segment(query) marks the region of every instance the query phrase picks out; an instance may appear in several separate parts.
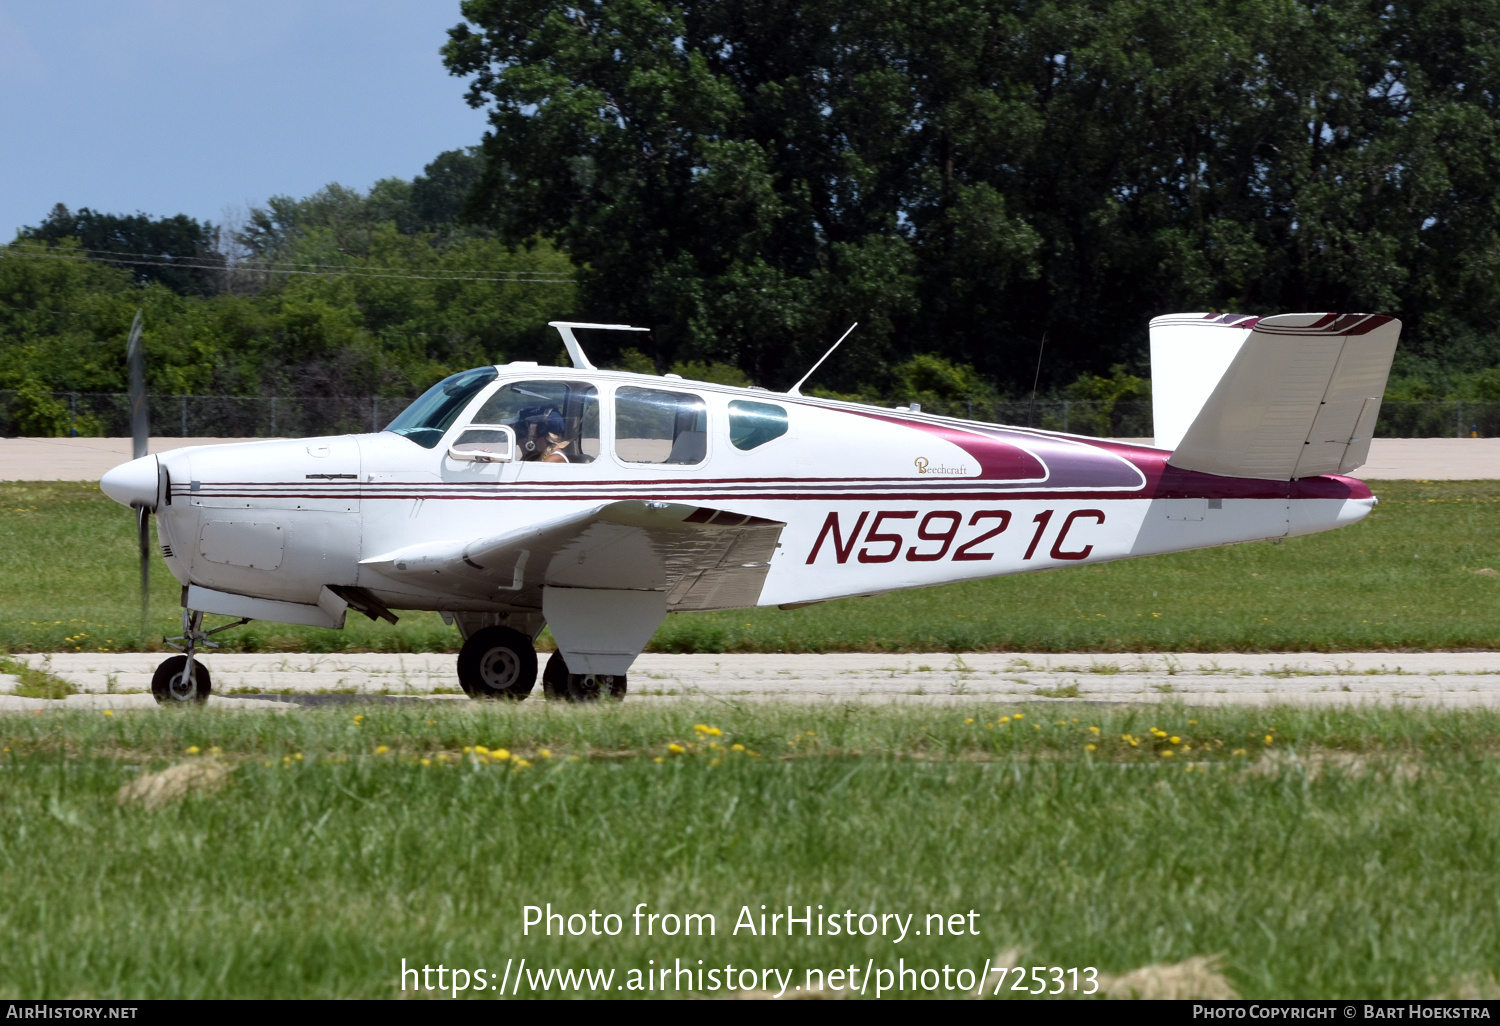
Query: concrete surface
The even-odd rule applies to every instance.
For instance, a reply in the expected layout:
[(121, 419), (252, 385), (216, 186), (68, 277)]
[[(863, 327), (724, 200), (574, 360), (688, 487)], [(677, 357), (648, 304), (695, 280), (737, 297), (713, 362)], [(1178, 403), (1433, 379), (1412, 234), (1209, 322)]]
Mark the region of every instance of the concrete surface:
[[(1500, 653), (1366, 653), (1192, 654), (1176, 655), (1102, 654), (1020, 655), (1014, 654), (642, 655), (630, 674), (630, 701), (785, 701), (935, 704), (1046, 702), (1137, 703), (1180, 701), (1194, 705), (1339, 705), (1376, 703), (1425, 707), (1500, 707)], [(216, 706), (271, 710), (360, 701), (467, 701), (458, 691), (452, 654), (249, 655), (216, 653), (205, 660), (213, 675)], [(74, 683), (82, 693), (58, 702), (0, 694), (0, 709), (151, 707), (150, 677), (162, 654), (63, 654), (16, 656)], [(542, 695), (539, 685), (531, 699), (540, 706)]]
[[(1369, 462), (1354, 475), (1368, 480), (1391, 479), (1465, 480), (1500, 477), (1500, 438), (1472, 439), (1374, 439)], [(98, 480), (107, 470), (131, 458), (131, 440), (127, 438), (0, 438), (0, 480)], [(264, 440), (249, 439), (181, 438), (151, 438), (149, 452), (159, 452), (183, 446)], [(1148, 438), (1127, 441), (1149, 442)]]

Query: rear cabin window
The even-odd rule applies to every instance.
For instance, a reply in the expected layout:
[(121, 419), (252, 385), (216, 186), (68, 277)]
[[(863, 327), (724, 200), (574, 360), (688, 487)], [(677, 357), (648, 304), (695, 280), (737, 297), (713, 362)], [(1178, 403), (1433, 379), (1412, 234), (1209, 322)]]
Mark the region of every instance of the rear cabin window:
[(729, 403), (730, 440), (734, 447), (747, 451), (785, 435), (788, 429), (788, 415), (783, 407), (774, 404), (735, 400)]
[(615, 393), (615, 447), (617, 456), (623, 461), (635, 463), (688, 465), (702, 462), (706, 456), (707, 428), (706, 404), (701, 397), (688, 393), (623, 386)]
[(596, 459), (600, 451), (599, 411), (597, 389), (583, 381), (529, 380), (503, 384), (483, 405), (460, 441), (482, 442), (495, 427), (510, 426), (515, 432), (517, 447), (516, 459), (522, 462), (562, 463), (588, 463)]

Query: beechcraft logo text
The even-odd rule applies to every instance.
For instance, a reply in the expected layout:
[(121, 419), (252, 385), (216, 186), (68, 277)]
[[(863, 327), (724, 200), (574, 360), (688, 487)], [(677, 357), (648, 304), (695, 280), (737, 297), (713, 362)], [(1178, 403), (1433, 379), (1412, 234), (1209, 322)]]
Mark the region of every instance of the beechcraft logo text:
[(917, 457), (914, 463), (919, 474), (956, 475), (960, 476), (967, 473), (966, 466), (961, 464), (957, 469), (943, 465), (932, 466), (926, 457)]

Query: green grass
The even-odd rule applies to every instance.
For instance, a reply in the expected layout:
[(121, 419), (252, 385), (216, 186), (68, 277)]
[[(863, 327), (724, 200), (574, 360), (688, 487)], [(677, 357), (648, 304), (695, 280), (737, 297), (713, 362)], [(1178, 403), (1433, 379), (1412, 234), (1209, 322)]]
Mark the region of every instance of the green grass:
[[(979, 705), (938, 709), (695, 705), (576, 708), (420, 704), (257, 714), (204, 710), (0, 715), (0, 997), (395, 997), (400, 961), (501, 972), (510, 958), (538, 967), (646, 968), (648, 959), (804, 970), (857, 964), (974, 967), (1005, 949), (1018, 948), (1026, 965), (1093, 966), (1106, 973), (1216, 953), (1245, 997), (1424, 997), (1487, 975), (1499, 961), (1500, 717), (1491, 712), (1115, 709)], [(741, 905), (905, 913), (978, 913), (979, 936), (881, 938), (755, 938), (730, 934)], [(718, 934), (698, 939), (621, 937), (523, 937), (522, 905), (547, 903), (564, 912), (715, 912)], [(115, 802), (118, 788), (148, 771), (216, 756), (234, 767), (224, 790), (147, 809)], [(475, 744), (510, 750), (505, 762), (464, 753)]]
[[(1500, 481), (1474, 482), (1378, 482), (1379, 506), (1362, 524), (1274, 545), (1264, 542), (825, 603), (796, 610), (765, 609), (670, 616), (651, 643), (655, 650), (677, 652), (844, 651), (1294, 651), (1484, 649), (1500, 647), (1500, 577), (1475, 575), (1483, 567), (1500, 568)], [(65, 483), (0, 484), (0, 646), (17, 652), (160, 648), (159, 636), (178, 633), (178, 587), (158, 560), (153, 573), (152, 630), (139, 631), (133, 518), (90, 485)], [(344, 632), (259, 623), (220, 636), (227, 648), (254, 651), (453, 650), (458, 636), (433, 613), (403, 613), (397, 627), (351, 615)]]

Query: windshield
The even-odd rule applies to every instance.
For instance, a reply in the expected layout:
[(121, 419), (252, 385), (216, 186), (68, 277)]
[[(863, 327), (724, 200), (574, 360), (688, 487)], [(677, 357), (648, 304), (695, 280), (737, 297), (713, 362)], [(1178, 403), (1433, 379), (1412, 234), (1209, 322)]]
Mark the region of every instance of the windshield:
[(447, 430), (477, 392), (499, 376), (497, 370), (491, 366), (460, 372), (440, 381), (416, 400), (387, 426), (386, 430), (402, 435), (428, 449), (437, 445)]

